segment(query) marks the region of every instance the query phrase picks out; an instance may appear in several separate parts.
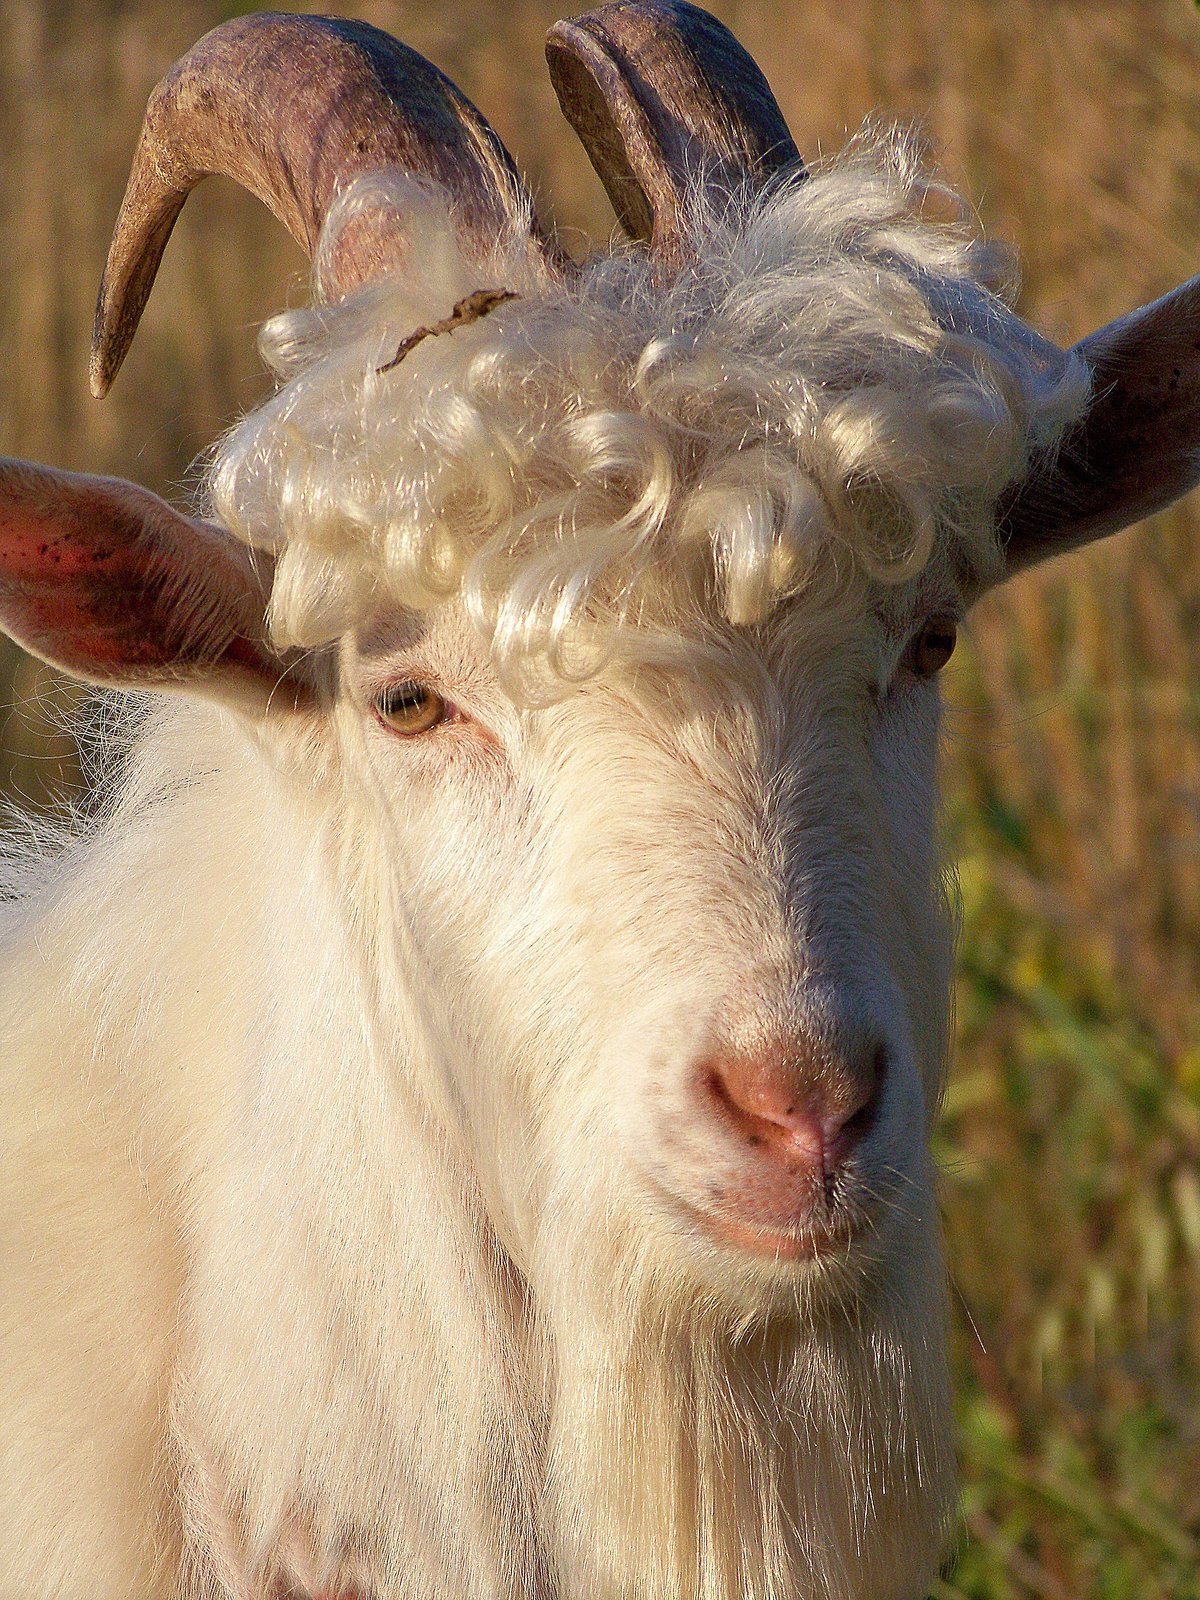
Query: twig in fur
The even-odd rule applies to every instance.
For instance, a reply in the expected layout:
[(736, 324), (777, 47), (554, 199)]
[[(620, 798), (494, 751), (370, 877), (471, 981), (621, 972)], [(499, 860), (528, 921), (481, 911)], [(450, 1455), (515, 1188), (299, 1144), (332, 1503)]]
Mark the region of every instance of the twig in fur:
[(451, 332), (458, 327), (466, 325), (487, 315), (503, 303), (520, 297), (514, 292), (506, 289), (479, 289), (464, 297), (455, 304), (450, 315), (427, 327), (418, 328), (401, 342), (391, 360), (376, 369), (379, 375), (396, 368), (416, 345), (427, 337)]

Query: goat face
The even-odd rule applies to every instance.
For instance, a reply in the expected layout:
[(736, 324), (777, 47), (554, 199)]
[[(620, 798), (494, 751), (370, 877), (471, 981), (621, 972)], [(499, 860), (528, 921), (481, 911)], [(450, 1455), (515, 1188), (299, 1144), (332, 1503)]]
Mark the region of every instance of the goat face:
[[(495, 1390), (528, 1393), (537, 1430), (539, 1522), (566, 1594), (926, 1594), (953, 1498), (940, 1265), (926, 1141), (943, 1068), (950, 927), (933, 847), (938, 667), (960, 612), (991, 583), (1167, 506), (1200, 479), (1199, 279), (1062, 353), (1037, 338), (993, 294), (995, 263), (965, 233), (927, 219), (930, 183), (904, 140), (807, 174), (762, 77), (717, 22), (681, 0), (623, 0), (551, 30), (555, 86), (636, 244), (575, 265), (540, 232), (513, 166), (479, 115), (430, 65), (373, 30), (331, 19), (256, 14), (224, 23), (172, 70), (153, 97), (101, 292), (92, 382), (103, 393), (127, 350), (173, 218), (196, 180), (217, 170), (247, 183), (318, 258), (318, 306), (279, 320), (265, 345), (284, 384), (219, 451), (209, 486), (220, 527), (183, 516), (133, 485), (0, 462), (0, 625), (44, 659), (100, 684), (193, 691), (235, 707), (263, 748), (303, 767), (302, 804), (319, 792), (370, 1013), (368, 1062), (420, 1116), (413, 1148), (448, 1155), (454, 1196), (430, 1207), (439, 1264), (498, 1266), (516, 1349)], [(521, 693), (523, 662), (563, 656), (563, 620), (625, 639), (560, 698)], [(298, 111), (263, 128), (263, 104)]]
[(388, 916), (401, 941), (388, 960), (417, 995), (446, 1110), (461, 1124), (501, 1236), (524, 1270), (561, 1228), (594, 1233), (594, 1248), (652, 1258), (660, 1269), (739, 1302), (868, 1281), (931, 1216), (925, 1135), (942, 1076), (948, 935), (932, 850), (938, 694), (913, 643), (953, 614), (954, 601), (926, 575), (919, 587), (808, 609), (798, 602), (755, 629), (707, 628), (703, 669), (639, 676), (610, 672), (548, 708), (520, 709), (503, 691), (475, 632), (455, 605), (363, 630), (343, 657), (346, 689), (339, 720), (355, 789), (366, 766), (374, 855), (386, 875)]

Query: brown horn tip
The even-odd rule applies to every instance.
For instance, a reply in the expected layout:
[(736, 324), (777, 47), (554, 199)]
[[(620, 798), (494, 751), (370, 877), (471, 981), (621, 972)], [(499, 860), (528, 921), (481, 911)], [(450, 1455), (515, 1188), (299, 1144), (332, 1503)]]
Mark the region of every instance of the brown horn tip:
[[(459, 204), (458, 222), (465, 246), (482, 255), (516, 219), (532, 215), (532, 206), (511, 158), (483, 116), (436, 67), (389, 35), (364, 23), (333, 18), (264, 12), (232, 19), (209, 32), (169, 70), (151, 96), (102, 281), (95, 320), (91, 366), (92, 393), (106, 393), (131, 343), (171, 230), (189, 191), (207, 175), (229, 175), (264, 203), (311, 256), (331, 201), (357, 176), (389, 170), (425, 176), (443, 185)], [(337, 296), (356, 288), (388, 264), (390, 246), (400, 243), (384, 227), (356, 232), (336, 254), (331, 275)]]
[(572, 20), (558, 22), (548, 32), (546, 50), (550, 73), (562, 110), (579, 136), (626, 232), (670, 256), (680, 249), (680, 202), (688, 183), (700, 177), (714, 186), (730, 186), (791, 171), (803, 174), (803, 162), (763, 73), (726, 27), (708, 13), (681, 0), (616, 0)]

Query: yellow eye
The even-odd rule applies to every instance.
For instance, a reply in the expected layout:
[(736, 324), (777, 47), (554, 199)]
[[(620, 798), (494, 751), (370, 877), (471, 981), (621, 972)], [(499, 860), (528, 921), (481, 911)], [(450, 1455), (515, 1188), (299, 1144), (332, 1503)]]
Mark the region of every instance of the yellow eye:
[(957, 630), (954, 622), (944, 619), (932, 619), (923, 626), (913, 642), (913, 669), (918, 676), (925, 678), (931, 677), (944, 667), (953, 653), (957, 637)]
[(415, 736), (428, 731), (449, 717), (449, 707), (443, 698), (429, 686), (416, 680), (406, 680), (389, 686), (378, 693), (375, 700), (376, 715), (390, 730), (405, 736)]

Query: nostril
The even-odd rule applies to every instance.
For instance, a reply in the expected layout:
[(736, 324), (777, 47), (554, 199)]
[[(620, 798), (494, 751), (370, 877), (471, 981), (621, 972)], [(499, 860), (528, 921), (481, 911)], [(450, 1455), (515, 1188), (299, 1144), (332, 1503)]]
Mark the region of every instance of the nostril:
[(710, 1102), (728, 1129), (748, 1146), (791, 1165), (829, 1171), (845, 1161), (877, 1121), (887, 1067), (887, 1047), (875, 1044), (858, 1054), (857, 1062), (820, 1051), (804, 1041), (756, 1052), (732, 1051), (707, 1060), (700, 1076)]
[(864, 1077), (856, 1101), (848, 1102), (849, 1110), (831, 1119), (828, 1129), (828, 1137), (837, 1161), (843, 1159), (870, 1133), (877, 1120), (887, 1073), (887, 1048), (881, 1043), (874, 1049), (870, 1073)]
[(725, 1058), (710, 1064), (705, 1080), (709, 1094), (726, 1123), (752, 1148), (767, 1149), (809, 1162), (822, 1162), (825, 1141), (819, 1118), (792, 1093), (771, 1093), (776, 1087), (758, 1073), (745, 1071), (743, 1062), (735, 1058)]

